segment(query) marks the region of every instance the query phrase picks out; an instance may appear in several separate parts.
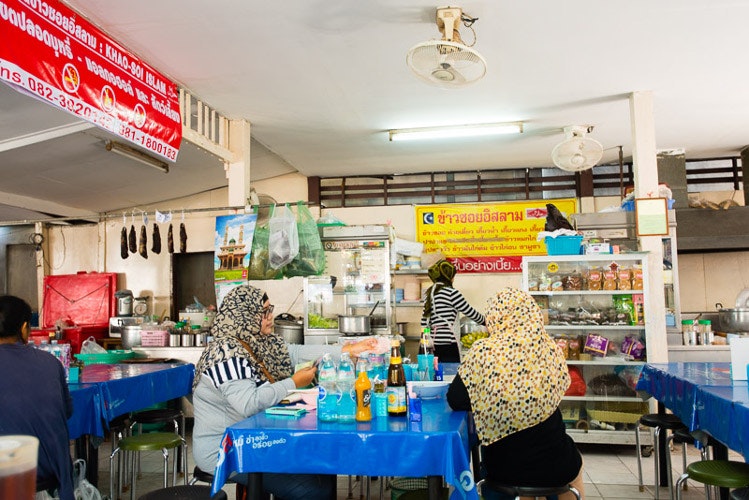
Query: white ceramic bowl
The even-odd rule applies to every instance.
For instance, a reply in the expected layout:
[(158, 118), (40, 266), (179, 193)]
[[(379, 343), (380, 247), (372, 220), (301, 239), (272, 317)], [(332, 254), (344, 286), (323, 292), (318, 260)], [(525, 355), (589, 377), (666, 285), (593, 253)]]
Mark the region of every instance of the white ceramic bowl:
[(420, 399), (432, 399), (442, 397), (444, 397), (449, 386), (449, 382), (445, 381), (414, 381), (409, 383), (412, 390)]

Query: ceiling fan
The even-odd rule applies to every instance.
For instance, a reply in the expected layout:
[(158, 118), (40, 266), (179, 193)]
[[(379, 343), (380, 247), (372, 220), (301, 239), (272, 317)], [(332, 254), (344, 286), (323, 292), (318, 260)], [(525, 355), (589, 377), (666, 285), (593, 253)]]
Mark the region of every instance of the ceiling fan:
[(568, 126), (563, 129), (567, 138), (555, 146), (551, 154), (554, 164), (559, 168), (566, 171), (573, 172), (583, 171), (591, 168), (599, 162), (603, 154), (603, 147), (599, 142), (591, 138), (585, 136), (593, 130), (593, 126)]
[(477, 19), (464, 15), (460, 7), (444, 7), (437, 9), (436, 18), (437, 27), (442, 34), (441, 40), (431, 40), (417, 44), (408, 51), (406, 60), (408, 65), (418, 78), (431, 84), (443, 88), (459, 88), (478, 81), (485, 75), (487, 66), (486, 61), (483, 56), (463, 42), (458, 31), (458, 26), (461, 21), (470, 28)]

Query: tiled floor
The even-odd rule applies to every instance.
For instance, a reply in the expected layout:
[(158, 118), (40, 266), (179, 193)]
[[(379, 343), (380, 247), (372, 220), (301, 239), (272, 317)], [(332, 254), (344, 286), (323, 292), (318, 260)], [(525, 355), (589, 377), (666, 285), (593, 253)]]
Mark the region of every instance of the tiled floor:
[[(643, 458), (645, 492), (640, 492), (638, 486), (637, 466), (634, 446), (590, 445), (578, 445), (584, 457), (585, 479), (585, 498), (592, 500), (605, 499), (654, 499), (653, 483), (654, 479), (653, 456)], [(143, 476), (137, 483), (137, 495), (162, 487), (163, 478), (163, 459), (160, 453), (144, 453), (142, 465)], [(99, 462), (100, 471), (99, 486), (103, 495), (109, 495), (109, 459), (110, 445), (106, 441), (100, 448)], [(339, 476), (338, 485), (338, 500), (350, 498), (360, 499), (360, 482), (355, 479), (353, 497), (348, 496), (348, 476)], [(687, 491), (683, 492), (682, 499), (687, 500), (704, 499), (704, 489), (701, 484), (689, 482)], [(671, 452), (675, 482), (682, 470), (681, 446)], [(688, 463), (699, 459), (699, 452), (691, 445), (688, 449)], [(371, 487), (371, 498), (375, 499), (379, 498), (379, 483), (374, 481)], [(225, 490), (230, 500), (235, 500), (234, 486), (226, 486)], [(661, 487), (660, 498), (669, 499), (667, 488)], [(731, 452), (730, 459), (741, 460), (738, 455)], [(384, 499), (390, 499), (390, 491), (386, 489)], [(123, 497), (129, 499), (129, 490)]]

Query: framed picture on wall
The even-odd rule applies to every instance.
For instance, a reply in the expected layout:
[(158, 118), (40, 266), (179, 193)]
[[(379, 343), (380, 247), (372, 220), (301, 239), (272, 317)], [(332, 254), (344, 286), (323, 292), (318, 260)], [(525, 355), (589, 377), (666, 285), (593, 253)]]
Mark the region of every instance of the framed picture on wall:
[(663, 236), (668, 235), (668, 211), (666, 198), (635, 198), (635, 207), (636, 231), (637, 236)]

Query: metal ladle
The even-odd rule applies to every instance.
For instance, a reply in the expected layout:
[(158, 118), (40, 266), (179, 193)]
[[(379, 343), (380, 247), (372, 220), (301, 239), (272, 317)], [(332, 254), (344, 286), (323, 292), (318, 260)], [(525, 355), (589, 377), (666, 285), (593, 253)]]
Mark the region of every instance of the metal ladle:
[(372, 316), (376, 309), (379, 305), (381, 301), (382, 300), (377, 300), (374, 306), (368, 315), (369, 316), (371, 317)]

